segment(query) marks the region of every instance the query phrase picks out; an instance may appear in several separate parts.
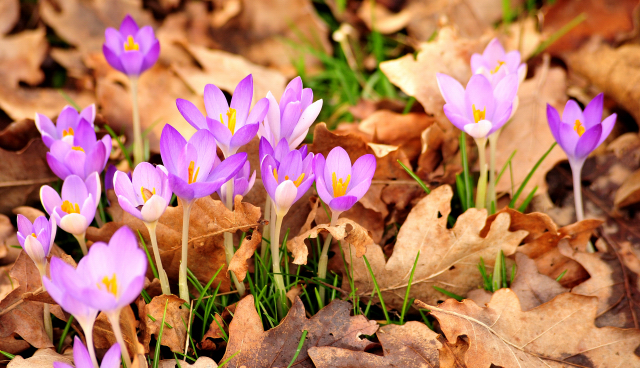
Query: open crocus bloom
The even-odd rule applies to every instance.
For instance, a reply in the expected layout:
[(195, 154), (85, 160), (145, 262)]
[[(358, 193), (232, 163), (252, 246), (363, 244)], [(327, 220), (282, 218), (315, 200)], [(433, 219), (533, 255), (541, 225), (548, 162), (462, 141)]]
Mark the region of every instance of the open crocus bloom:
[(107, 28), (105, 32), (105, 42), (103, 46), (103, 52), (106, 59), (111, 66), (121, 72), (131, 76), (137, 76), (154, 65), (159, 56), (160, 50), (160, 46), (159, 42), (156, 38), (153, 30), (150, 26), (146, 26), (140, 29), (134, 19), (128, 14), (123, 20), (119, 30), (112, 28)]
[(357, 159), (352, 167), (348, 153), (341, 147), (335, 147), (328, 155), (326, 161), (322, 154), (317, 155), (315, 161), (316, 185), (317, 190), (320, 197), (333, 211), (342, 212), (351, 208), (356, 202), (362, 198), (369, 188), (376, 168), (376, 160), (374, 155), (370, 154), (364, 155)]
[(105, 167), (111, 152), (111, 136), (105, 135), (101, 140), (97, 140), (93, 126), (83, 119), (78, 124), (73, 136), (73, 142), (70, 144), (63, 140), (54, 141), (51, 146), (51, 150), (47, 154), (47, 161), (51, 169), (56, 175), (62, 179), (66, 178), (70, 175), (77, 175), (84, 179), (94, 172), (100, 173)]
[[(249, 161), (246, 161), (242, 168), (231, 180), (234, 180), (234, 189), (233, 198), (238, 195), (245, 196), (251, 189), (255, 183), (256, 173), (255, 169), (251, 175), (250, 165)], [(217, 191), (220, 198), (223, 203), (227, 203), (227, 186), (223, 184)]]
[(258, 132), (259, 122), (263, 120), (269, 107), (269, 101), (265, 98), (258, 101), (250, 112), (253, 95), (253, 84), (252, 75), (247, 75), (237, 86), (233, 94), (230, 105), (228, 104), (225, 96), (217, 86), (211, 84), (205, 85), (204, 100), (207, 115), (206, 119), (195, 105), (186, 100), (176, 99), (178, 109), (185, 119), (196, 129), (208, 129), (214, 136), (225, 158), (236, 153), (238, 148), (248, 143)]
[(319, 114), (323, 104), (323, 100), (319, 100), (313, 103), (313, 91), (309, 88), (302, 88), (302, 82), (300, 77), (295, 77), (287, 86), (282, 96), (279, 105), (271, 92), (268, 92), (267, 97), (269, 101), (269, 108), (265, 118), (258, 131), (258, 137), (263, 137), (273, 146), (279, 143), (281, 139), (286, 139), (290, 149), (295, 149), (305, 138), (311, 125), (315, 120)]
[(216, 145), (214, 136), (207, 130), (199, 130), (187, 142), (177, 130), (170, 125), (166, 125), (161, 135), (160, 146), (162, 160), (168, 172), (170, 189), (179, 197), (185, 201), (189, 201), (209, 195), (217, 190), (226, 182), (240, 171), (244, 165), (247, 158), (247, 153), (240, 153), (233, 155), (220, 163), (219, 159), (216, 154)]
[(455, 79), (447, 75), (438, 73), (437, 78), (439, 88), (446, 102), (444, 106), (444, 112), (448, 119), (457, 127), (477, 139), (485, 138), (502, 127), (507, 122), (511, 115), (513, 101), (516, 95), (518, 87), (518, 81), (515, 74), (510, 74), (505, 77), (493, 88), (489, 80), (481, 74), (473, 75), (465, 88)]
[(49, 149), (56, 140), (62, 140), (73, 146), (74, 135), (81, 120), (85, 120), (93, 129), (96, 112), (96, 108), (94, 103), (79, 112), (73, 107), (69, 105), (65, 106), (58, 116), (55, 126), (47, 116), (36, 112), (35, 119), (35, 123), (37, 128), (41, 134), (44, 143)]
[(497, 38), (493, 38), (489, 43), (482, 54), (474, 53), (471, 58), (471, 67), (474, 74), (481, 74), (488, 78), (494, 87), (508, 74), (517, 74), (519, 82), (522, 82), (526, 76), (527, 70), (527, 64), (521, 62), (521, 56), (518, 50), (506, 52)]
[[(269, 143), (265, 137), (261, 137), (259, 145), (259, 158), (261, 163), (266, 155), (269, 155), (276, 160), (278, 167), (280, 163), (292, 149), (289, 148), (289, 144), (285, 138), (281, 139), (279, 143), (274, 147)], [(306, 144), (299, 149), (302, 157), (306, 157), (308, 154)]]
[[(87, 349), (78, 336), (75, 336), (74, 341), (73, 352), (75, 368), (94, 368), (94, 367)], [(121, 349), (118, 343), (114, 343), (104, 356), (100, 368), (119, 368), (121, 363), (120, 358)], [(53, 363), (54, 368), (74, 368), (66, 363), (59, 362)]]
[(601, 93), (594, 98), (586, 107), (583, 112), (579, 106), (575, 101), (571, 100), (567, 102), (561, 119), (555, 108), (548, 104), (547, 107), (547, 116), (550, 129), (555, 139), (568, 156), (568, 159), (572, 166), (577, 164), (581, 167), (588, 155), (604, 141), (610, 133), (616, 121), (617, 116), (615, 113), (602, 120), (603, 104), (603, 94)]
[(268, 194), (271, 199), (278, 216), (284, 216), (292, 205), (303, 196), (313, 183), (314, 179), (313, 166), (313, 154), (309, 153), (303, 161), (301, 152), (297, 150), (293, 150), (287, 154), (279, 164), (276, 161), (272, 156), (266, 155), (261, 164), (261, 172), (264, 186)]
[(55, 238), (57, 227), (54, 217), (48, 220), (43, 216), (38, 217), (32, 224), (25, 216), (19, 214), (17, 217), (18, 230), (17, 235), (18, 240), (23, 249), (35, 263), (42, 275), (46, 274), (46, 258), (49, 254)]
[(47, 212), (55, 221), (61, 229), (74, 235), (83, 235), (95, 216), (96, 209), (100, 199), (101, 193), (100, 179), (98, 173), (94, 172), (85, 180), (75, 175), (71, 175), (66, 178), (62, 187), (62, 197), (52, 188), (46, 185), (41, 188), (40, 193), (41, 201), (43, 206)]
[(142, 162), (135, 168), (131, 180), (127, 174), (121, 171), (117, 171), (113, 180), (113, 184), (120, 206), (124, 210), (143, 221), (147, 223), (153, 223), (159, 219), (166, 209), (171, 199), (172, 193), (169, 185), (168, 174), (165, 167), (161, 165), (155, 167), (151, 164), (147, 162)]

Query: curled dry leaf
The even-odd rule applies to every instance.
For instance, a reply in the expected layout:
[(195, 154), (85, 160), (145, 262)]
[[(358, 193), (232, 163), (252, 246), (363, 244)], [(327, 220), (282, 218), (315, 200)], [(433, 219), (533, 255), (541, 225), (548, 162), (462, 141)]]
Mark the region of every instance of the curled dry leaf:
[(55, 362), (65, 363), (71, 365), (73, 364), (73, 357), (69, 354), (59, 354), (52, 349), (38, 349), (33, 355), (26, 359), (22, 358), (21, 356), (17, 356), (11, 360), (7, 366), (7, 368), (51, 368)]
[(20, 0), (7, 0), (0, 3), (0, 35), (6, 34), (15, 26), (19, 19), (20, 15)]
[(461, 302), (450, 299), (436, 307), (419, 301), (415, 302), (417, 307), (431, 310), (431, 314), (436, 317), (444, 334), (450, 343), (455, 343), (459, 337), (466, 336), (469, 341), (469, 347), (465, 356), (465, 363), (470, 368), (487, 368), (493, 365), (506, 368), (583, 366), (604, 368), (640, 365), (640, 358), (633, 353), (640, 343), (640, 330), (609, 327), (597, 328), (594, 323), (598, 303), (597, 298), (565, 293), (529, 311), (523, 312), (516, 294), (509, 289), (500, 289), (494, 295), (486, 308), (481, 308), (472, 301), (468, 300)]
[[(190, 364), (189, 361), (180, 361), (180, 367), (195, 368), (217, 368), (218, 364), (212, 359), (208, 357), (200, 357), (192, 364)], [(176, 362), (175, 358), (173, 359), (166, 359), (159, 362), (158, 368), (176, 368)]]
[(228, 362), (229, 366), (252, 368), (269, 366), (276, 367), (284, 367), (290, 364), (297, 349), (303, 330), (309, 331), (293, 365), (300, 367), (310, 368), (314, 367), (308, 354), (308, 348), (329, 346), (357, 351), (363, 351), (371, 342), (365, 339), (360, 338), (360, 335), (372, 335), (379, 329), (376, 321), (369, 321), (362, 315), (350, 316), (351, 304), (341, 300), (334, 300), (310, 319), (306, 318), (304, 305), (298, 297), (286, 316), (278, 326), (268, 331), (263, 331), (262, 322), (256, 311), (253, 296), (249, 295), (239, 302), (229, 329), (229, 341), (223, 361), (233, 356)]
[[(131, 357), (144, 352), (144, 347), (139, 343), (137, 335), (137, 329), (139, 325), (139, 321), (136, 319), (132, 309), (130, 306), (125, 306), (120, 313), (120, 326), (123, 336), (124, 341)], [(108, 349), (117, 342), (110, 323), (105, 313), (101, 311), (95, 322), (93, 331), (94, 345), (96, 349)]]
[(570, 290), (562, 286), (554, 279), (539, 273), (535, 262), (524, 254), (519, 252), (515, 254), (517, 269), (516, 276), (511, 284), (510, 288), (517, 296), (523, 311), (527, 311), (549, 301), (558, 295), (568, 292)]
[[(402, 307), (407, 286), (416, 257), (420, 254), (415, 271), (409, 297), (420, 297), (434, 304), (444, 296), (432, 287), (437, 286), (462, 296), (481, 285), (482, 281), (478, 268), (481, 256), (490, 268), (500, 249), (507, 255), (513, 254), (520, 243), (527, 235), (525, 230), (509, 231), (510, 218), (505, 214), (498, 215), (485, 237), (479, 236), (487, 218), (486, 210), (470, 209), (458, 217), (455, 226), (451, 229), (447, 229), (447, 219), (451, 209), (451, 201), (453, 194), (451, 187), (444, 185), (435, 189), (415, 205), (399, 231), (393, 253), (387, 262), (381, 248), (377, 246), (368, 246), (366, 255), (382, 293), (386, 305), (398, 309)], [(360, 296), (367, 297), (372, 293), (374, 287), (369, 271), (362, 259), (353, 258), (353, 277)], [(349, 254), (353, 250), (347, 248), (344, 254)], [(345, 257), (349, 264), (352, 257)]]
[(255, 230), (252, 234), (248, 234), (234, 254), (229, 264), (228, 270), (233, 271), (241, 282), (245, 279), (249, 266), (248, 261), (253, 255), (255, 250), (260, 246), (262, 239), (262, 234)]
[(2, 84), (11, 88), (16, 88), (21, 80), (30, 85), (38, 85), (44, 78), (44, 74), (40, 67), (46, 56), (48, 47), (46, 36), (46, 31), (43, 27), (33, 30), (27, 30), (14, 35), (4, 36), (0, 35), (0, 69), (0, 79)]
[(349, 244), (355, 249), (355, 253), (357, 257), (362, 257), (366, 252), (367, 246), (373, 244), (370, 233), (364, 228), (354, 221), (347, 218), (340, 218), (337, 222), (336, 226), (330, 226), (327, 224), (319, 225), (308, 231), (303, 233), (287, 242), (287, 249), (293, 254), (294, 258), (293, 263), (300, 265), (307, 263), (308, 249), (304, 241), (309, 238), (315, 239), (322, 230), (329, 232), (336, 241), (343, 241)]
[[(51, 88), (12, 88), (0, 82), (0, 108), (11, 118), (15, 120), (26, 119), (33, 119), (36, 112), (41, 113), (51, 118), (56, 116), (69, 102), (61, 95), (59, 91)], [(63, 90), (67, 95), (80, 106), (85, 107), (95, 102), (95, 94), (86, 90), (77, 91), (73, 90)]]
[[(214, 281), (214, 285), (221, 281), (220, 291), (229, 291), (229, 278), (227, 277), (223, 233), (228, 232), (245, 231), (258, 226), (261, 215), (260, 209), (248, 203), (239, 201), (243, 197), (236, 197), (235, 210), (230, 212), (223, 203), (210, 197), (199, 198), (193, 205), (190, 214), (189, 241), (188, 257), (190, 269), (202, 283), (207, 283), (221, 266), (225, 267)], [(181, 256), (183, 207), (180, 202), (177, 207), (168, 207), (160, 219), (156, 229), (163, 266), (170, 280), (177, 281)], [(106, 194), (110, 201), (111, 205), (107, 210), (114, 220), (99, 228), (89, 227), (87, 231), (87, 239), (93, 242), (98, 241), (107, 242), (116, 230), (125, 225), (135, 231), (139, 231), (145, 241), (149, 252), (153, 253), (148, 232), (143, 222), (120, 208), (114, 192), (110, 191)]]
[(640, 202), (640, 170), (637, 170), (627, 177), (622, 184), (617, 190), (615, 195), (614, 202), (615, 207), (619, 209), (620, 208), (628, 206), (635, 203)]
[(142, 337), (145, 352), (149, 352), (149, 344), (151, 341), (151, 337), (155, 335), (156, 342), (161, 328), (161, 323), (164, 316), (165, 324), (162, 333), (161, 345), (168, 346), (173, 352), (182, 352), (184, 348), (187, 330), (185, 324), (189, 317), (189, 309), (181, 308), (185, 301), (173, 295), (160, 295), (152, 299), (150, 303), (145, 305), (143, 309), (139, 311), (139, 315), (141, 323)]
[(238, 303), (235, 303), (224, 308), (222, 314), (216, 313), (209, 327), (202, 340), (198, 345), (199, 348), (205, 350), (216, 350), (224, 346), (226, 342), (223, 342), (217, 346), (215, 340), (221, 340), (227, 336), (229, 331), (229, 325), (232, 320), (236, 310)]
[(380, 328), (376, 335), (382, 346), (384, 356), (361, 351), (356, 351), (334, 347), (313, 347), (309, 349), (309, 355), (317, 368), (333, 367), (338, 368), (383, 367), (387, 368), (396, 367), (430, 368), (439, 366), (439, 356), (438, 349), (442, 348), (442, 344), (437, 339), (438, 334), (429, 329), (423, 322), (410, 321), (403, 325), (387, 325)]

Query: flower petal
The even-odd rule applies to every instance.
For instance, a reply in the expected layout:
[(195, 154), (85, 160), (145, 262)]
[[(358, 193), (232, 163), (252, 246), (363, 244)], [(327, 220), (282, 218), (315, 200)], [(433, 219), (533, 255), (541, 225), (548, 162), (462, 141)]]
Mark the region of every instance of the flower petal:
[(323, 100), (321, 99), (310, 105), (304, 110), (292, 132), (290, 136), (289, 143), (290, 149), (295, 149), (305, 139), (309, 129), (318, 116), (322, 108), (323, 104)]
[(250, 74), (240, 81), (236, 87), (232, 97), (230, 107), (236, 109), (236, 127), (241, 127), (246, 123), (253, 96), (253, 79), (251, 74)]
[(583, 123), (586, 130), (590, 129), (596, 125), (601, 123), (603, 108), (603, 104), (604, 94), (600, 93), (593, 99), (590, 102), (585, 108), (583, 113), (584, 119)]
[(131, 15), (127, 14), (123, 20), (120, 26), (120, 32), (125, 39), (130, 35), (133, 36), (137, 33), (139, 29), (137, 24)]
[(491, 130), (492, 126), (491, 122), (486, 120), (482, 120), (477, 123), (473, 123), (471, 124), (465, 125), (464, 130), (471, 136), (476, 139), (482, 138), (486, 138)]
[(259, 127), (259, 123), (252, 124), (246, 125), (236, 131), (230, 141), (229, 146), (230, 153), (235, 153), (238, 148), (250, 142), (256, 135)]
[(43, 185), (40, 190), (40, 194), (41, 202), (44, 208), (49, 215), (52, 215), (54, 208), (61, 206), (63, 202), (58, 193), (54, 189), (47, 185)]
[(604, 142), (604, 140), (608, 137), (612, 130), (615, 124), (617, 116), (618, 115), (614, 113), (602, 121), (601, 125), (602, 127), (602, 133), (599, 141), (597, 145), (595, 146), (597, 147)]
[(60, 224), (60, 228), (69, 233), (76, 235), (81, 235), (85, 233), (87, 228), (89, 224), (86, 218), (80, 214), (72, 213), (65, 216), (61, 218)]
[[(347, 152), (342, 147), (338, 146), (330, 151), (326, 159), (326, 163), (324, 171), (324, 179), (327, 186), (331, 183), (333, 183), (333, 176), (334, 172), (337, 180), (343, 179), (341, 180), (345, 183), (347, 179), (352, 173), (352, 168), (350, 158)], [(321, 175), (321, 172), (316, 174)], [(334, 195), (333, 191), (331, 191)]]
[(334, 211), (339, 211), (341, 212), (349, 210), (358, 200), (358, 198), (354, 196), (348, 195), (338, 197), (331, 200), (328, 204), (330, 208)]
[(205, 118), (198, 108), (194, 104), (187, 100), (178, 98), (176, 101), (176, 104), (179, 111), (188, 123), (196, 129), (207, 129), (207, 123)]
[(563, 123), (569, 125), (573, 128), (576, 121), (579, 120), (584, 126), (585, 120), (582, 111), (577, 102), (573, 100), (568, 100), (566, 104), (563, 112), (562, 119)]
[(457, 112), (458, 115), (464, 115), (465, 103), (465, 90), (463, 86), (457, 80), (450, 76), (442, 73), (437, 73), (436, 77), (439, 89), (441, 93), (447, 104), (451, 104), (451, 109)]
[(162, 161), (168, 172), (177, 175), (178, 173), (178, 168), (176, 164), (182, 150), (187, 143), (183, 136), (173, 127), (169, 124), (166, 124), (162, 130), (160, 142), (160, 148)]
[(204, 102), (206, 111), (209, 118), (216, 119), (221, 119), (220, 115), (225, 118), (229, 108), (226, 98), (222, 91), (216, 86), (212, 84), (206, 84), (204, 91)]
[(119, 56), (122, 66), (124, 70), (125, 74), (132, 76), (139, 75), (142, 71), (142, 67), (144, 56), (140, 51), (134, 51), (125, 52)]
[(160, 218), (166, 209), (168, 204), (165, 199), (158, 195), (153, 195), (143, 206), (141, 211), (142, 220), (148, 222), (148, 223), (156, 221)]
[(585, 131), (585, 132), (579, 139), (576, 145), (575, 152), (575, 157), (579, 159), (587, 157), (592, 151), (596, 148), (602, 134), (602, 125), (597, 125), (592, 128)]
[(376, 171), (377, 163), (375, 156), (372, 154), (367, 154), (358, 158), (355, 162), (351, 170), (351, 178), (349, 188), (354, 187), (362, 182), (366, 181), (370, 183)]
[(280, 183), (277, 187), (275, 191), (275, 197), (273, 200), (277, 214), (280, 216), (284, 216), (288, 211), (295, 201), (298, 193), (298, 189), (295, 185), (292, 180), (285, 180), (284, 182)]

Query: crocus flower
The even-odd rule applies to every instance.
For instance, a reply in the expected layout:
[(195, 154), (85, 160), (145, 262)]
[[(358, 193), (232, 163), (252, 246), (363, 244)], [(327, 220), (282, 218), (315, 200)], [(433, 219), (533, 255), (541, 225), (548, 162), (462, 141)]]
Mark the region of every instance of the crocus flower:
[(40, 194), (42, 204), (49, 215), (53, 218), (60, 228), (67, 232), (77, 236), (84, 235), (88, 227), (94, 219), (97, 206), (99, 202), (101, 194), (101, 186), (99, 176), (97, 172), (92, 172), (85, 181), (80, 177), (75, 175), (71, 175), (66, 178), (62, 187), (61, 196), (52, 188), (47, 185), (41, 187)]
[(75, 108), (69, 105), (65, 106), (58, 116), (55, 126), (47, 116), (36, 112), (35, 119), (35, 123), (37, 128), (41, 134), (44, 143), (49, 149), (56, 140), (62, 140), (66, 142), (70, 145), (73, 145), (74, 136), (79, 124), (81, 120), (85, 120), (93, 128), (96, 114), (96, 109), (95, 104), (91, 104), (79, 113)]
[(357, 159), (352, 167), (348, 153), (341, 147), (335, 147), (328, 155), (326, 161), (322, 154), (318, 154), (315, 159), (316, 187), (320, 197), (336, 214), (350, 209), (356, 202), (362, 198), (369, 188), (376, 168), (376, 160), (374, 155), (370, 154), (364, 155)]
[[(77, 335), (74, 339), (73, 352), (75, 368), (95, 368), (87, 349)], [(114, 343), (104, 356), (100, 368), (120, 368), (120, 344)], [(53, 364), (54, 368), (73, 368), (71, 365), (60, 362), (54, 362)]]
[(313, 164), (313, 154), (309, 153), (303, 160), (301, 152), (297, 150), (293, 150), (286, 155), (278, 166), (275, 159), (270, 155), (266, 155), (261, 164), (261, 172), (264, 186), (274, 206), (277, 216), (284, 216), (295, 202), (302, 197), (313, 183), (314, 179)]
[(134, 19), (128, 14), (122, 21), (119, 31), (113, 28), (107, 28), (105, 32), (105, 42), (103, 46), (103, 52), (106, 59), (111, 66), (121, 72), (131, 76), (137, 76), (154, 65), (159, 56), (160, 50), (160, 46), (159, 42), (156, 38), (153, 29), (149, 26), (145, 26), (140, 29)]
[(527, 71), (527, 67), (526, 63), (522, 63), (520, 52), (516, 50), (508, 52), (506, 52), (497, 38), (493, 38), (488, 44), (482, 54), (474, 53), (471, 58), (471, 67), (474, 74), (481, 74), (488, 78), (494, 87), (508, 74), (517, 74), (519, 82), (522, 82), (526, 76)]
[(78, 124), (73, 136), (73, 142), (70, 144), (63, 140), (54, 141), (51, 146), (50, 152), (47, 153), (47, 161), (52, 171), (60, 178), (64, 180), (71, 175), (77, 175), (84, 179), (94, 172), (100, 173), (106, 165), (112, 148), (110, 135), (105, 135), (101, 140), (97, 140), (94, 128), (86, 120), (82, 119)]
[(302, 82), (300, 77), (295, 77), (287, 86), (278, 104), (270, 90), (267, 94), (267, 98), (269, 101), (269, 108), (265, 118), (258, 131), (258, 136), (266, 138), (269, 143), (274, 147), (279, 143), (281, 139), (286, 139), (290, 149), (295, 149), (305, 138), (311, 125), (315, 120), (319, 114), (323, 104), (323, 100), (313, 101), (313, 91), (309, 88), (302, 88)]
[(212, 133), (203, 129), (196, 132), (187, 142), (177, 130), (170, 125), (165, 125), (161, 134), (160, 147), (162, 160), (168, 172), (170, 189), (180, 198), (188, 201), (207, 196), (219, 189), (222, 185), (241, 170), (247, 158), (247, 153), (236, 153), (219, 164), (219, 160), (216, 154), (216, 146), (215, 139)]
[(55, 238), (57, 227), (55, 219), (48, 220), (43, 216), (38, 217), (32, 224), (25, 216), (19, 214), (17, 217), (18, 230), (17, 235), (18, 240), (23, 249), (35, 263), (39, 270), (41, 275), (46, 274), (46, 266), (47, 262), (46, 258), (49, 254)]
[(212, 84), (205, 85), (204, 100), (207, 115), (206, 119), (195, 105), (186, 100), (177, 99), (176, 103), (179, 111), (188, 122), (196, 129), (208, 129), (214, 136), (226, 159), (237, 152), (238, 148), (248, 143), (258, 132), (260, 122), (264, 119), (269, 107), (269, 102), (266, 97), (258, 101), (250, 112), (250, 108), (253, 96), (253, 82), (252, 75), (247, 75), (237, 86), (233, 94), (230, 105), (228, 105), (226, 98), (220, 89)]
[[(261, 137), (259, 145), (259, 159), (261, 163), (266, 155), (269, 155), (276, 160), (277, 167), (287, 154), (292, 151), (286, 139), (282, 138), (278, 144), (274, 148), (268, 141), (265, 137)], [(306, 157), (308, 153), (306, 144), (299, 149), (302, 157)]]
[(444, 112), (447, 117), (455, 126), (464, 131), (476, 139), (481, 139), (485, 138), (502, 127), (510, 117), (512, 110), (512, 105), (518, 89), (518, 82), (516, 74), (510, 74), (505, 77), (493, 88), (489, 80), (482, 74), (473, 75), (465, 88), (455, 79), (447, 75), (438, 73), (437, 78), (439, 88), (446, 102), (444, 106)]
[(152, 223), (158, 220), (164, 212), (170, 202), (172, 194), (166, 169), (161, 164), (155, 167), (151, 164), (147, 162), (143, 162), (137, 165), (130, 180), (127, 174), (121, 171), (117, 171), (113, 180), (113, 185), (121, 208), (134, 216), (147, 223)]
[[(255, 182), (256, 174), (255, 169), (251, 175), (250, 165), (249, 161), (246, 161), (242, 168), (236, 175), (231, 178), (234, 182), (234, 189), (233, 198), (238, 195), (245, 196), (252, 188)], [(217, 191), (220, 198), (223, 203), (226, 203), (227, 199), (227, 186), (223, 184)]]

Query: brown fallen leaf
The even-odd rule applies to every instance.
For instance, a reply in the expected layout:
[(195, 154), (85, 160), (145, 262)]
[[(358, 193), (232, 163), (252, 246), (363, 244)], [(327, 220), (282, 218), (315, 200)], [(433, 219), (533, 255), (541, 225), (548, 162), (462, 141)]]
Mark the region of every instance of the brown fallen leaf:
[[(181, 361), (180, 364), (181, 367), (196, 368), (217, 368), (218, 366), (216, 362), (212, 358), (202, 356), (197, 359), (192, 365), (187, 361)], [(166, 359), (159, 362), (158, 368), (176, 368), (176, 359)]]
[(6, 34), (15, 26), (18, 21), (20, 17), (20, 4), (19, 0), (7, 0), (0, 3), (0, 34)]
[(491, 301), (486, 308), (481, 308), (472, 301), (459, 302), (450, 299), (436, 307), (416, 300), (417, 307), (431, 310), (431, 314), (436, 317), (444, 334), (452, 344), (460, 337), (465, 335), (469, 341), (469, 348), (466, 353), (465, 362), (469, 368), (481, 367), (488, 368), (493, 364), (504, 368), (527, 367), (549, 367), (580, 366), (606, 367), (640, 366), (640, 357), (635, 355), (634, 351), (640, 343), (640, 330), (609, 327), (597, 328), (594, 323), (598, 303), (597, 298), (565, 293), (538, 307), (526, 312), (522, 311), (516, 294), (509, 289), (499, 289), (493, 296)]
[(228, 336), (229, 330), (229, 325), (232, 320), (236, 310), (238, 303), (235, 303), (224, 308), (222, 314), (216, 313), (209, 327), (202, 340), (198, 345), (199, 348), (205, 350), (216, 350), (226, 346), (226, 342), (222, 340)]
[(262, 241), (262, 234), (255, 230), (252, 234), (248, 234), (234, 254), (229, 264), (228, 270), (233, 271), (241, 282), (245, 279), (249, 266), (248, 262), (253, 255), (255, 250), (259, 247)]
[[(135, 356), (139, 350), (145, 351), (144, 349), (138, 340), (137, 333), (137, 328), (140, 322), (136, 319), (131, 306), (126, 306), (121, 310), (120, 317), (120, 325), (124, 341), (129, 352), (130, 356)], [(95, 322), (93, 331), (94, 345), (96, 349), (108, 349), (117, 342), (110, 323), (105, 313), (101, 311)]]
[(334, 347), (311, 347), (308, 353), (316, 367), (321, 368), (327, 367), (346, 368), (373, 367), (412, 367), (429, 368), (439, 366), (439, 355), (438, 350), (443, 346), (437, 339), (438, 334), (429, 329), (423, 322), (410, 321), (403, 325), (387, 325), (380, 328), (376, 335), (382, 346), (384, 357), (370, 353)]
[(185, 301), (173, 295), (160, 295), (152, 299), (150, 303), (145, 305), (139, 313), (141, 328), (143, 332), (142, 343), (147, 353), (149, 352), (149, 344), (153, 335), (157, 340), (161, 327), (161, 323), (164, 317), (165, 323), (160, 344), (168, 347), (175, 352), (182, 352), (185, 346), (186, 332), (185, 322), (189, 319), (189, 309), (181, 308)]
[(46, 37), (46, 31), (43, 27), (33, 30), (26, 30), (14, 35), (4, 36), (0, 35), (0, 72), (0, 79), (2, 84), (11, 88), (17, 87), (20, 81), (24, 82), (32, 86), (41, 83), (44, 78), (44, 74), (40, 67), (46, 56), (48, 45)]
[(515, 253), (517, 269), (516, 275), (511, 284), (510, 288), (517, 296), (523, 311), (527, 311), (551, 300), (558, 295), (569, 292), (569, 289), (562, 286), (554, 279), (539, 273), (535, 262), (522, 253)]
[[(392, 308), (401, 308), (404, 300), (407, 285), (418, 251), (420, 255), (415, 271), (409, 297), (419, 297), (435, 304), (445, 296), (432, 287), (437, 286), (462, 296), (481, 285), (482, 279), (478, 269), (481, 256), (490, 268), (500, 249), (507, 255), (514, 254), (519, 243), (528, 235), (525, 230), (509, 231), (509, 216), (505, 214), (498, 215), (486, 237), (481, 237), (480, 232), (484, 226), (487, 216), (485, 210), (469, 209), (457, 219), (455, 226), (449, 230), (447, 226), (447, 218), (451, 210), (452, 189), (446, 184), (435, 189), (414, 206), (399, 231), (393, 253), (386, 262), (381, 248), (377, 246), (368, 246), (366, 255), (384, 298), (385, 304)], [(353, 258), (353, 277), (360, 296), (368, 298), (373, 290), (373, 283), (367, 267), (361, 258)], [(347, 247), (344, 255), (355, 254), (355, 250)], [(345, 257), (349, 264), (352, 257)]]
[(71, 354), (58, 354), (54, 349), (38, 349), (33, 355), (25, 359), (20, 356), (14, 357), (7, 366), (7, 368), (49, 368), (53, 366), (53, 363), (58, 362), (65, 363), (70, 365), (73, 364), (73, 358)]
[(278, 367), (284, 367), (290, 364), (298, 346), (303, 330), (309, 331), (294, 363), (298, 367), (314, 367), (308, 354), (308, 348), (329, 346), (359, 351), (363, 351), (371, 342), (365, 339), (360, 338), (360, 335), (371, 335), (379, 329), (376, 321), (369, 321), (362, 315), (350, 316), (351, 303), (336, 299), (310, 319), (306, 318), (304, 305), (298, 297), (287, 315), (277, 327), (267, 331), (263, 331), (262, 322), (256, 311), (253, 296), (249, 294), (239, 302), (229, 329), (229, 341), (222, 362), (233, 356), (226, 364), (236, 367), (244, 366), (248, 368), (269, 366)]
[(616, 208), (620, 208), (628, 206), (635, 203), (640, 202), (640, 170), (637, 170), (628, 176), (616, 192), (614, 200), (614, 204)]

